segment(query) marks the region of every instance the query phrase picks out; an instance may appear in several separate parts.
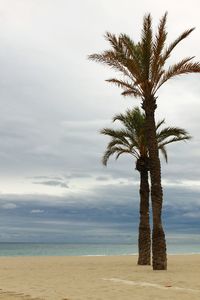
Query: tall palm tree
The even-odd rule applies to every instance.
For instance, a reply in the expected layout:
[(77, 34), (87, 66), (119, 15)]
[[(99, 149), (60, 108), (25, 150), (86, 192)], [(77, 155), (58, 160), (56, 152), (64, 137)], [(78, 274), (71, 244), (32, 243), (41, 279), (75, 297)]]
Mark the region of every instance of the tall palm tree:
[[(136, 169), (140, 174), (140, 222), (139, 227), (138, 248), (139, 252), (138, 261), (138, 265), (150, 265), (151, 259), (151, 242), (149, 216), (149, 182), (148, 178), (149, 166), (149, 158), (145, 134), (145, 114), (137, 107), (134, 109), (128, 110), (123, 114), (118, 114), (113, 118), (113, 122), (120, 121), (123, 127), (119, 129), (115, 129), (105, 128), (101, 130), (101, 133), (110, 137), (111, 139), (107, 146), (107, 147), (102, 159), (102, 163), (106, 165), (111, 155), (116, 155), (117, 160), (121, 154), (129, 154), (136, 159)], [(184, 129), (176, 127), (166, 127), (160, 130), (165, 121), (162, 120), (156, 124), (156, 132), (158, 147), (167, 162), (167, 158), (166, 145), (170, 143), (189, 139), (191, 138)]]
[(153, 230), (152, 237), (153, 267), (154, 270), (162, 270), (167, 269), (167, 260), (165, 234), (163, 229), (161, 215), (162, 211), (163, 195), (161, 183), (161, 172), (156, 135), (156, 127), (154, 114), (157, 107), (157, 92), (164, 83), (176, 76), (189, 73), (200, 73), (200, 63), (192, 61), (194, 57), (187, 57), (170, 66), (165, 66), (174, 48), (194, 30), (194, 28), (185, 31), (179, 36), (168, 46), (166, 46), (166, 40), (167, 34), (166, 27), (167, 13), (161, 18), (158, 26), (157, 33), (153, 34), (152, 27), (152, 19), (150, 14), (144, 16), (142, 32), (140, 41), (136, 44), (127, 34), (121, 34), (117, 36), (108, 32), (106, 33), (105, 37), (112, 49), (104, 51), (100, 54), (93, 54), (88, 57), (94, 61), (105, 64), (112, 68), (121, 74), (123, 78), (112, 78), (107, 81), (123, 89), (122, 95), (129, 96), (139, 97), (142, 103), (142, 107), (145, 112), (145, 120), (147, 143), (150, 161), (151, 189), (151, 193), (153, 216)]

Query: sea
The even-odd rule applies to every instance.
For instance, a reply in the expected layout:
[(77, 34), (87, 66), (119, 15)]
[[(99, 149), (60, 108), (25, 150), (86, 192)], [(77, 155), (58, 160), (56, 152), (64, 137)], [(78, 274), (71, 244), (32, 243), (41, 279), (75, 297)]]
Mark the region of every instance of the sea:
[[(79, 244), (57, 243), (12, 243), (0, 243), (0, 256), (100, 256), (123, 255), (137, 255), (138, 251), (137, 244)], [(200, 254), (200, 242), (195, 244), (181, 243), (182, 244), (172, 243), (168, 244), (167, 250), (168, 254)]]

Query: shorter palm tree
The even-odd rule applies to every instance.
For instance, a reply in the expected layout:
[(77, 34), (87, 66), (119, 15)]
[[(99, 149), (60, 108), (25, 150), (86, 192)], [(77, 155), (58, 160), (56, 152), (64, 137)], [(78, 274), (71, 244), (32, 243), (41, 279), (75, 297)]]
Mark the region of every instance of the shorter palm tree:
[[(110, 156), (115, 154), (117, 160), (120, 155), (126, 153), (132, 155), (136, 161), (136, 169), (140, 174), (140, 222), (139, 227), (138, 248), (139, 250), (138, 265), (149, 265), (151, 260), (151, 234), (149, 218), (149, 185), (148, 174), (150, 170), (149, 163), (149, 155), (146, 141), (145, 128), (145, 114), (141, 112), (138, 107), (132, 110), (127, 110), (125, 114), (118, 114), (113, 118), (113, 122), (117, 120), (121, 122), (124, 128), (117, 129), (103, 128), (100, 133), (111, 137), (111, 140), (108, 144), (102, 159), (102, 163), (106, 166)], [(156, 128), (158, 148), (163, 155), (167, 163), (167, 158), (166, 144), (183, 140), (187, 140), (191, 138), (184, 129), (176, 127), (166, 127), (161, 130), (161, 126), (165, 123), (164, 119), (157, 123)]]

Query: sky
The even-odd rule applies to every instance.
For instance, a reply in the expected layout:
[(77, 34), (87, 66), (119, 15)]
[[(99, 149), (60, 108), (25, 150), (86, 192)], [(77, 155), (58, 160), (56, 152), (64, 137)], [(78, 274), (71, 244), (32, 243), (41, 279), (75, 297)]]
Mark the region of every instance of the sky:
[[(185, 30), (194, 27), (195, 31), (176, 48), (169, 62), (173, 63), (187, 56), (195, 56), (196, 61), (200, 60), (200, 37), (199, 0), (181, 1), (181, 5), (171, 0), (165, 1), (146, 1), (142, 0), (137, 3), (130, 0), (76, 0), (72, 1), (60, 0), (0, 0), (0, 164), (0, 242), (103, 242), (130, 243), (137, 240), (139, 197), (139, 175), (135, 169), (135, 161), (129, 156), (122, 157), (117, 161), (111, 159), (106, 168), (101, 163), (101, 158), (109, 139), (99, 134), (100, 128), (113, 126), (111, 120), (114, 115), (139, 105), (140, 101), (133, 98), (122, 98), (120, 89), (110, 85), (104, 81), (112, 76), (114, 71), (88, 60), (88, 54), (98, 53), (110, 47), (103, 37), (106, 31), (118, 34), (123, 32), (129, 34), (136, 42), (140, 37), (142, 20), (145, 13), (152, 13), (154, 29), (163, 14), (168, 11), (167, 31), (169, 43)], [(186, 143), (173, 144), (168, 146), (169, 163), (167, 165), (161, 158), (164, 195), (163, 219), (168, 241), (181, 240), (200, 241), (200, 133), (199, 113), (200, 109), (200, 75), (187, 75), (172, 80), (160, 89), (158, 95), (158, 108), (156, 112), (156, 119), (166, 118), (166, 125), (184, 127), (194, 138)]]

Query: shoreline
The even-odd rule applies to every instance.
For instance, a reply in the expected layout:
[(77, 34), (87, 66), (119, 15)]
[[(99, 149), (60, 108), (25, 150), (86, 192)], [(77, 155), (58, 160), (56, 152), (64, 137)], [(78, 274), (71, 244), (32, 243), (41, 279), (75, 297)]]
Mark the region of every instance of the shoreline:
[(166, 300), (170, 299), (177, 300), (200, 300), (200, 254), (178, 255), (168, 254), (168, 271), (153, 271), (151, 266), (137, 266), (137, 255), (105, 256), (21, 256), (14, 257), (9, 256), (0, 257), (0, 300), (104, 300), (128, 300), (132, 299), (137, 300), (142, 300), (157, 299)]
[[(29, 258), (33, 258), (37, 257), (41, 258), (50, 257), (48, 258), (63, 257), (72, 257), (70, 258), (77, 257), (114, 257), (135, 256), (133, 257), (138, 256), (138, 253), (130, 253), (126, 254), (127, 253), (123, 254), (97, 254), (79, 255), (0, 255), (0, 259), (3, 258), (22, 258), (24, 257)], [(197, 253), (195, 252), (191, 253), (167, 253), (167, 257), (170, 256), (185, 256), (200, 255), (200, 252)]]

